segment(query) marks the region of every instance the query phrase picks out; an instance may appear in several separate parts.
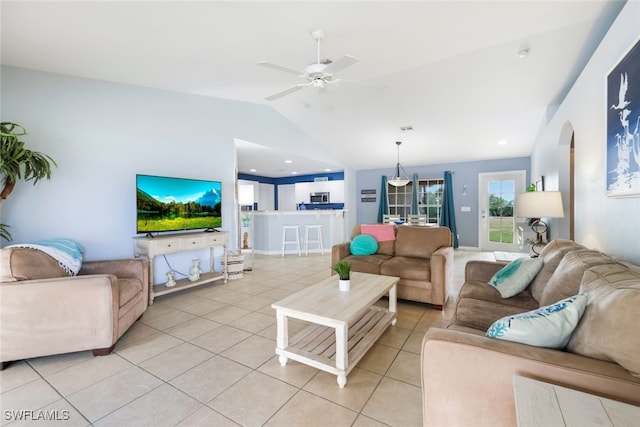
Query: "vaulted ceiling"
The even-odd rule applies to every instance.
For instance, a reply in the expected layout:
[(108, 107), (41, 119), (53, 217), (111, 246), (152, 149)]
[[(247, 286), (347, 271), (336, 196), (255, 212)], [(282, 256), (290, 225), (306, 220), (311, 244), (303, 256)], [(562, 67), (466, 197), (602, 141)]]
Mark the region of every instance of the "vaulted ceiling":
[[(232, 1), (114, 2), (1, 1), (2, 64), (162, 89), (267, 104), (281, 113), (352, 169), (391, 168), (395, 162), (397, 140), (401, 140), (401, 162), (404, 166), (525, 156), (530, 154), (538, 129), (561, 101), (625, 2), (617, 1), (393, 1), (313, 2)], [(336, 60), (349, 53), (360, 60), (337, 75), (345, 80), (321, 89), (309, 87), (270, 102), (263, 98), (306, 80), (292, 74), (256, 65), (261, 60), (301, 70), (316, 60), (316, 43), (310, 34), (317, 28), (327, 33), (321, 44), (321, 59)], [(285, 156), (293, 157), (297, 173), (310, 173), (344, 165), (319, 164), (300, 153), (284, 153), (259, 149), (260, 140), (239, 145), (239, 171), (267, 176), (281, 176), (290, 172), (281, 166)], [(411, 126), (414, 130), (401, 132), (403, 126)]]

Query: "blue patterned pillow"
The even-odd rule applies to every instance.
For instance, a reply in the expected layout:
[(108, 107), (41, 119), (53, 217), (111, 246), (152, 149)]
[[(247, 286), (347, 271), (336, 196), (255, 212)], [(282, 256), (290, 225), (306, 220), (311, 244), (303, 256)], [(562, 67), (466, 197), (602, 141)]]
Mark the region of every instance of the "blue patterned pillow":
[(500, 270), (490, 279), (488, 283), (496, 288), (503, 298), (509, 298), (523, 291), (535, 277), (544, 264), (542, 258), (518, 258), (505, 266)]
[(587, 302), (586, 293), (582, 293), (553, 304), (528, 312), (502, 318), (493, 323), (486, 333), (487, 337), (526, 344), (535, 346), (561, 349), (566, 346), (573, 332), (584, 312)]
[(352, 255), (361, 256), (371, 255), (377, 252), (378, 247), (378, 243), (376, 239), (371, 235), (365, 234), (361, 234), (353, 238), (350, 244), (350, 251)]

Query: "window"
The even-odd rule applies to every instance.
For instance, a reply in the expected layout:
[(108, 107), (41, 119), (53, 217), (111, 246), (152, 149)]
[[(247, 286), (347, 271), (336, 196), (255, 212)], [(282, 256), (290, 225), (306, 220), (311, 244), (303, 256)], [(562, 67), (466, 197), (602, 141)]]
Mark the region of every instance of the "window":
[[(418, 180), (418, 192), (419, 214), (427, 216), (427, 222), (432, 223), (439, 224), (440, 220), (444, 183), (444, 179)], [(389, 208), (390, 215), (400, 215), (401, 219), (406, 221), (408, 216), (411, 212), (411, 203), (413, 186), (413, 181), (402, 187), (388, 186)]]
[(444, 179), (434, 179), (430, 180), (419, 180), (419, 214), (427, 214), (427, 222), (439, 224), (440, 222), (442, 204), (444, 185)]

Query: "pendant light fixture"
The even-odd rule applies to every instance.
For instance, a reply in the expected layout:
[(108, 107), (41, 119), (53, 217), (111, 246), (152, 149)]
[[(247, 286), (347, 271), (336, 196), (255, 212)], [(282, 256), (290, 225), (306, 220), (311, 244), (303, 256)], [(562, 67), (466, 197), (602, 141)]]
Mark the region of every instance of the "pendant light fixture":
[[(396, 141), (397, 149), (397, 162), (395, 170), (395, 174), (393, 178), (388, 180), (388, 183), (396, 187), (406, 186), (410, 181), (407, 176), (406, 171), (401, 166), (399, 160), (399, 152), (400, 146), (402, 142), (400, 141)], [(404, 174), (404, 178), (401, 177), (400, 172), (401, 168)]]

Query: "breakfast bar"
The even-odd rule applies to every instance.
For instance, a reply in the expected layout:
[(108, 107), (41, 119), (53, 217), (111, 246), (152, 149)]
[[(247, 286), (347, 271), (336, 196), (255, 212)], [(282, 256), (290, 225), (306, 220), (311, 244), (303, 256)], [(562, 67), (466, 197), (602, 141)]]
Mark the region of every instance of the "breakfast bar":
[[(320, 225), (325, 252), (330, 249), (332, 245), (346, 240), (345, 210), (341, 209), (282, 211), (253, 211), (254, 229), (255, 237), (254, 242), (255, 252), (260, 254), (273, 255), (280, 254), (282, 246), (282, 225), (296, 225), (300, 226), (301, 245), (304, 245), (303, 237), (305, 226), (310, 225)], [(320, 249), (315, 246), (309, 249), (310, 252), (320, 252)], [(288, 247), (287, 253), (299, 253)]]

